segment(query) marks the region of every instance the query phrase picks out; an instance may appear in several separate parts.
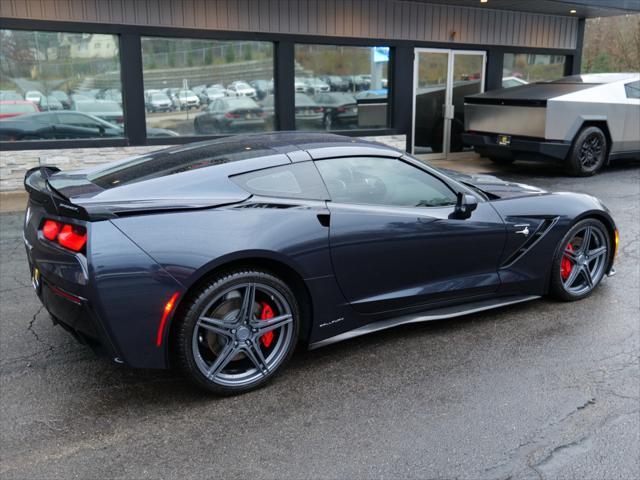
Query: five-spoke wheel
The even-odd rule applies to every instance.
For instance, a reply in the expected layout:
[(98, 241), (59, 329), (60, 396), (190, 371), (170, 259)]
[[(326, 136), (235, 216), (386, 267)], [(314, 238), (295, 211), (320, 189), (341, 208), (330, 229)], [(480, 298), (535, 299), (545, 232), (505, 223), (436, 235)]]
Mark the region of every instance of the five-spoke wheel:
[(565, 300), (576, 300), (588, 295), (602, 279), (605, 274), (609, 260), (610, 246), (610, 240), (607, 230), (599, 220), (589, 219), (577, 223), (564, 238), (554, 261), (551, 287), (552, 293)]
[(274, 374), (290, 356), (297, 341), (298, 307), (292, 292), (285, 283), (268, 273), (256, 271), (230, 273), (215, 280), (193, 299), (179, 328), (178, 351), (184, 367), (193, 379), (199, 384), (218, 393), (236, 393), (254, 388), (262, 384)]

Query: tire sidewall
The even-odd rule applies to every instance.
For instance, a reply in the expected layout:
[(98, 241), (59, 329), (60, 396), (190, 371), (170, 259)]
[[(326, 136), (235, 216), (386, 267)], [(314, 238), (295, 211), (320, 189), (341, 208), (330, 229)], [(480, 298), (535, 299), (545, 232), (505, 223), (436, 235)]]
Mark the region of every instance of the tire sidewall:
[[(292, 290), (279, 278), (266, 271), (249, 269), (244, 269), (223, 273), (213, 278), (189, 298), (181, 312), (176, 331), (176, 348), (180, 366), (190, 379), (197, 385), (211, 392), (222, 395), (231, 395), (248, 391), (261, 387), (272, 379), (280, 372), (291, 357), (298, 341), (300, 320), (300, 308)], [(236, 387), (218, 384), (208, 379), (200, 370), (195, 361), (192, 342), (194, 330), (198, 319), (211, 300), (220, 293), (236, 285), (244, 284), (248, 282), (262, 283), (275, 289), (282, 295), (289, 305), (293, 319), (292, 326), (293, 330), (290, 343), (280, 364), (269, 374), (250, 384)]]
[[(576, 222), (563, 237), (557, 247), (552, 261), (550, 285), (550, 294), (556, 298), (565, 301), (573, 301), (580, 300), (589, 296), (599, 285), (602, 280), (606, 275), (606, 266), (609, 262), (611, 257), (611, 239), (606, 227), (600, 220), (589, 218)], [(561, 275), (561, 263), (565, 247), (574, 236), (578, 232), (589, 225), (598, 228), (603, 232), (607, 247), (607, 258), (604, 270), (600, 278), (594, 281), (594, 285), (592, 289), (580, 295), (570, 294), (564, 287)]]

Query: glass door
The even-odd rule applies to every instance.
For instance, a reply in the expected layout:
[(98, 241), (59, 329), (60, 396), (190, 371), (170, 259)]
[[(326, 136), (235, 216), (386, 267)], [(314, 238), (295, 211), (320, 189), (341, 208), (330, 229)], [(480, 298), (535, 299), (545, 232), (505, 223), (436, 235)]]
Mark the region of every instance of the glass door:
[(434, 158), (448, 156), (452, 153), (466, 150), (461, 140), (461, 135), (464, 131), (464, 96), (484, 91), (485, 61), (485, 52), (475, 51), (458, 51), (442, 49), (415, 49), (414, 80), (413, 131), (413, 153), (427, 155)]

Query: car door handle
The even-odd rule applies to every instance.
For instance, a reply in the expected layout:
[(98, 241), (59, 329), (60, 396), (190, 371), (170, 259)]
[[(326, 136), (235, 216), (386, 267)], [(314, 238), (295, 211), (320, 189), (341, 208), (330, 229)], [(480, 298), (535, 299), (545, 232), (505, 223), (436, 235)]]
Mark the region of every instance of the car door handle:
[(529, 224), (519, 224), (521, 225), (516, 225), (514, 226), (516, 235), (517, 234), (521, 234), (525, 236), (526, 236), (530, 235)]
[(330, 214), (328, 213), (320, 213), (316, 215), (320, 223), (323, 227), (329, 227), (330, 225)]

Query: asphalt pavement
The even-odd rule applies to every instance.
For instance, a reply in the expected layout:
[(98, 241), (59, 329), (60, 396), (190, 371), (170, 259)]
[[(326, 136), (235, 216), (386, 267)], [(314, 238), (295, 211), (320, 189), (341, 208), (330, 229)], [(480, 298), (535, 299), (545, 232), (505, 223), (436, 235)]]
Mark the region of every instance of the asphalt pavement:
[(50, 321), (31, 288), (21, 235), (22, 213), (0, 214), (0, 475), (1, 479), (137, 478), (451, 478), (484, 479), (503, 478), (640, 479), (640, 289), (640, 165), (636, 163), (608, 169), (593, 178), (564, 178), (556, 168), (532, 164), (516, 165), (501, 170), (502, 177), (554, 190), (587, 192), (599, 196), (612, 211), (622, 233), (616, 276), (606, 279), (590, 298), (573, 304), (544, 299), (453, 320), (405, 326), (315, 350), (298, 352), (282, 375), (264, 389), (231, 398), (215, 398), (202, 393), (174, 372), (135, 371), (96, 357)]

